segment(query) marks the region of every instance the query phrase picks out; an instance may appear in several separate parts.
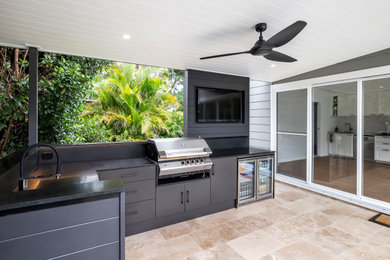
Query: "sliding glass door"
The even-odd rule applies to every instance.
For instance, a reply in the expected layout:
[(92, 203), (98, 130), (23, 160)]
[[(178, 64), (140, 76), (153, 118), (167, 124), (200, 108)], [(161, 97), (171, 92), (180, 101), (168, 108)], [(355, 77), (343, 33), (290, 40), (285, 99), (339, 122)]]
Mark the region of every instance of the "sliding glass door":
[(356, 194), (356, 178), (357, 162), (356, 158), (357, 144), (356, 140), (357, 134), (357, 82), (350, 82), (312, 88), (313, 113), (312, 142), (312, 154), (313, 158), (312, 163), (312, 182), (318, 184), (346, 192)]
[(277, 172), (287, 176), (302, 180), (306, 180), (306, 154), (307, 124), (307, 89), (297, 90), (281, 92), (277, 93)]
[(363, 195), (372, 198), (383, 201), (390, 202), (390, 78), (384, 78), (380, 79), (368, 80), (362, 82), (363, 89), (364, 109), (364, 124), (363, 148), (364, 155), (363, 166), (363, 187), (362, 191)]
[[(277, 161), (276, 178), (287, 182), (377, 210), (390, 212), (390, 74), (379, 76), (370, 76), (345, 80), (333, 81), (327, 84), (323, 83), (317, 83), (320, 79), (281, 84), (275, 86), (272, 90), (272, 106), (275, 110), (272, 117), (272, 127), (273, 131), (272, 148), (276, 150)], [(302, 84), (307, 84), (306, 88), (302, 89)]]

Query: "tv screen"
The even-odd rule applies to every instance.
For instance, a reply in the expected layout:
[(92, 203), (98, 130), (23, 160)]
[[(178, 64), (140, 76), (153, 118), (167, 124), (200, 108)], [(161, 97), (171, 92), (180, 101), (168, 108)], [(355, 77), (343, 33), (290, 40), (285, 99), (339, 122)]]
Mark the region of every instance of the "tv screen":
[(244, 92), (235, 90), (221, 89), (198, 87), (197, 90), (197, 122), (202, 123), (239, 123), (243, 122), (243, 100)]

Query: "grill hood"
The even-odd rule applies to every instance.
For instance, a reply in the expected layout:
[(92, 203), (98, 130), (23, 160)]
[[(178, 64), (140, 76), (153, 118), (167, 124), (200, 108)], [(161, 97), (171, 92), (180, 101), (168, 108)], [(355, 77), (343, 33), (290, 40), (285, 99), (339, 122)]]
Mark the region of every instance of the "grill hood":
[(149, 150), (154, 150), (149, 152), (152, 158), (157, 161), (172, 160), (201, 157), (208, 157), (212, 152), (207, 143), (204, 139), (198, 138), (168, 138), (164, 139), (148, 139), (149, 146)]

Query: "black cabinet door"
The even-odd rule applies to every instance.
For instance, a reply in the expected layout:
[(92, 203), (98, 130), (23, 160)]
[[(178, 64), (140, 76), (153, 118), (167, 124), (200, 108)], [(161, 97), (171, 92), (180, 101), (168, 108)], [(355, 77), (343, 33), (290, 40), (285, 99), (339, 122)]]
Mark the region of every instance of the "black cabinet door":
[(237, 157), (223, 157), (221, 158), (213, 158), (212, 160), (214, 164), (214, 168), (213, 172), (211, 176), (211, 204), (214, 204), (233, 200), (237, 198)]
[(156, 198), (156, 216), (159, 217), (167, 216), (172, 214), (184, 212), (184, 202), (185, 198), (184, 189), (184, 183), (180, 183), (176, 184), (161, 186), (157, 187)]
[(205, 207), (210, 205), (210, 179), (203, 179), (201, 180), (193, 181), (185, 183), (185, 210), (188, 211)]

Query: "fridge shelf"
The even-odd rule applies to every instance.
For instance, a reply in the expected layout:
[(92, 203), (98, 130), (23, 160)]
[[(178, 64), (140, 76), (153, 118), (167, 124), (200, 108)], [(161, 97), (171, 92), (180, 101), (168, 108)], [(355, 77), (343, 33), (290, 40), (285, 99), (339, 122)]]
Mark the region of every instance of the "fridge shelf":
[(254, 184), (253, 180), (247, 180), (244, 182), (240, 182), (240, 200), (245, 200), (253, 197), (254, 195)]

